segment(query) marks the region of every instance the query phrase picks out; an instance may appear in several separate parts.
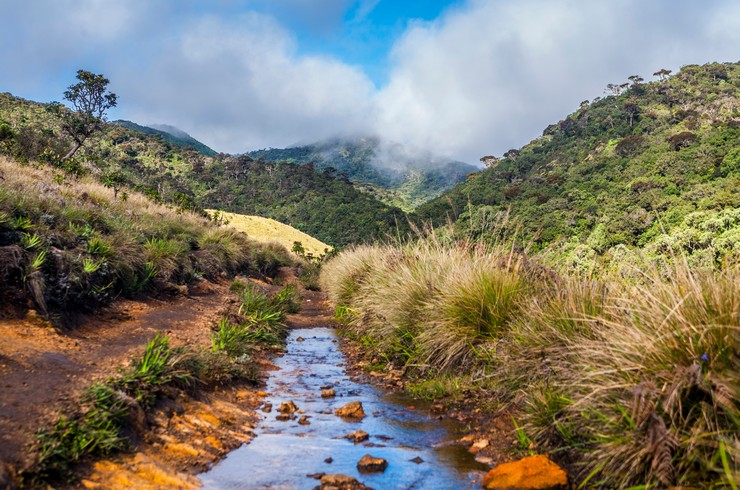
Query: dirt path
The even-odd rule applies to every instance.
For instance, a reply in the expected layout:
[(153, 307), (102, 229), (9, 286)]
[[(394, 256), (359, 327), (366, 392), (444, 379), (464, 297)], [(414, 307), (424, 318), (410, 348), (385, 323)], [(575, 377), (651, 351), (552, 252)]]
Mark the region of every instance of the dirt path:
[(145, 344), (158, 332), (165, 332), (175, 345), (208, 343), (211, 326), (215, 324), (228, 299), (228, 284), (202, 283), (190, 290), (188, 295), (165, 301), (153, 299), (139, 301), (123, 300), (82, 321), (79, 327), (69, 332), (59, 333), (32, 312), (21, 320), (0, 320), (0, 432), (0, 462), (19, 468), (26, 462), (28, 445), (32, 442), (34, 432), (52, 421), (63, 408), (76, 402), (82, 390), (95, 380), (105, 378), (127, 364), (131, 357), (143, 351)]

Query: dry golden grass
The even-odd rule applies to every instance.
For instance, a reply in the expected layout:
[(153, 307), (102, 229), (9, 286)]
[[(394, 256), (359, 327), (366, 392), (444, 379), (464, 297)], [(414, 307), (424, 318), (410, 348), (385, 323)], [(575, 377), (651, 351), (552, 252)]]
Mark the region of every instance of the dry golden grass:
[[(317, 257), (334, 248), (309, 235), (296, 229), (289, 225), (281, 223), (272, 219), (226, 212), (221, 212), (224, 218), (228, 221), (228, 225), (247, 234), (252, 239), (263, 243), (276, 242), (284, 246), (289, 250), (292, 249), (294, 242), (299, 241), (307, 252)], [(217, 211), (214, 210), (206, 210), (212, 215)]]
[(332, 300), (349, 312), (349, 329), (388, 362), (405, 364), (423, 378), (435, 380), (450, 374), (486, 379), (500, 401), (509, 401), (528, 434), (538, 445), (569, 454), (566, 459), (576, 461), (572, 475), (583, 485), (613, 488), (669, 486), (718, 487), (737, 481), (740, 470), (740, 269), (728, 266), (724, 271), (696, 271), (678, 257), (670, 269), (646, 266), (624, 277), (596, 271), (588, 278), (557, 275), (499, 245), (484, 247), (465, 242), (444, 241), (432, 235), (407, 244), (364, 246), (343, 252), (323, 266), (321, 284)]

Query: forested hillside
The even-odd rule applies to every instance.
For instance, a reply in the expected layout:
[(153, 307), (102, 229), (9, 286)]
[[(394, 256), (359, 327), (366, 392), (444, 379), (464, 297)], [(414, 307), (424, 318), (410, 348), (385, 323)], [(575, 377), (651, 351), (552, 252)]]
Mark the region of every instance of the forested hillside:
[(651, 247), (655, 250), (681, 248), (691, 253), (701, 249), (725, 250), (736, 247), (740, 191), (740, 64), (685, 65), (676, 75), (668, 77), (666, 71), (659, 72), (662, 80), (646, 83), (639, 77), (631, 77), (628, 84), (609, 86), (611, 95), (582, 103), (578, 110), (561, 121), (546, 128), (541, 136), (519, 150), (510, 150), (500, 160), (492, 159), (490, 168), (474, 175), (451, 191), (418, 209), (418, 218), (440, 225), (451, 217), (461, 230), (476, 229), (483, 215), (510, 209), (513, 217), (519, 221), (525, 238), (534, 240), (535, 247), (541, 247), (565, 237), (577, 237), (593, 252), (602, 253), (617, 244)]
[(167, 126), (163, 126), (164, 129), (143, 126), (130, 121), (122, 120), (118, 120), (111, 123), (119, 126), (149, 135), (159, 135), (165, 141), (175, 146), (184, 147), (190, 147), (207, 156), (215, 156), (217, 152), (188, 134), (176, 128)]
[(8, 94), (0, 94), (0, 151), (24, 162), (38, 161), (62, 169), (67, 179), (90, 174), (125, 198), (129, 189), (142, 192), (155, 202), (173, 203), (182, 209), (200, 211), (205, 208), (217, 208), (245, 214), (255, 214), (287, 223), (331, 245), (340, 246), (355, 242), (369, 241), (408, 230), (408, 224), (404, 213), (355, 188), (348, 180), (330, 171), (316, 172), (312, 166), (256, 161), (247, 156), (237, 157), (222, 155), (210, 157), (192, 148), (174, 145), (157, 134), (151, 135), (116, 124), (108, 124), (102, 134), (88, 140), (74, 159), (62, 160), (70, 145), (46, 105), (20, 99)]
[(344, 174), (352, 181), (359, 184), (359, 188), (385, 202), (409, 211), (450, 189), (456, 184), (465, 180), (466, 175), (479, 169), (466, 163), (436, 158), (430, 154), (420, 155), (407, 153), (402, 145), (385, 145), (377, 138), (358, 138), (354, 139), (334, 139), (314, 144), (283, 149), (270, 148), (247, 153), (252, 158), (303, 164), (312, 162), (319, 170), (334, 169), (340, 174)]

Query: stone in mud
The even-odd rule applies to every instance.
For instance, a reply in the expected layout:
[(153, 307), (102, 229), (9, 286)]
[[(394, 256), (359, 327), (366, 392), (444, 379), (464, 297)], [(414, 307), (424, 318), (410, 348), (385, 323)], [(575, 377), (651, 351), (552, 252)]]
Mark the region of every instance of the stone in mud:
[(285, 414), (291, 414), (297, 411), (298, 409), (297, 405), (291, 400), (290, 401), (281, 403), (278, 409), (279, 412)]
[(355, 401), (356, 402), (351, 402), (338, 409), (335, 410), (335, 415), (345, 418), (352, 419), (361, 419), (366, 416), (361, 402)]
[(369, 439), (369, 436), (367, 432), (360, 430), (358, 430), (354, 432), (346, 435), (344, 437), (354, 442), (355, 443), (359, 443), (365, 441)]
[(312, 423), (308, 420), (309, 416), (305, 415), (302, 415), (298, 421), (298, 424), (303, 425), (309, 425)]
[(485, 448), (489, 446), (489, 441), (486, 439), (481, 439), (474, 442), (469, 449), (469, 451), (473, 454), (477, 454), (480, 450)]
[(387, 468), (388, 464), (386, 460), (382, 458), (377, 458), (370, 455), (366, 453), (357, 464), (358, 470), (362, 473), (368, 473), (383, 472)]
[(324, 398), (331, 398), (336, 396), (336, 393), (334, 389), (322, 389), (321, 393), (321, 397)]
[(528, 490), (568, 490), (568, 477), (566, 472), (544, 455), (528, 456), (516, 462), (501, 464), (489, 471), (483, 481), (483, 488), (489, 490), (503, 490), (507, 489)]

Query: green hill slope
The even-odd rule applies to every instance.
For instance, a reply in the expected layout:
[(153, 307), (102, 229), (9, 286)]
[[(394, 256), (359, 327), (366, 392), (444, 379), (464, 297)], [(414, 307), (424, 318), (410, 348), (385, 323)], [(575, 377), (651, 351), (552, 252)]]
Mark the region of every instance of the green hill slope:
[(387, 205), (355, 188), (352, 183), (330, 171), (318, 172), (312, 166), (256, 161), (247, 156), (236, 157), (225, 155), (207, 156), (191, 148), (176, 146), (156, 135), (150, 135), (110, 123), (104, 133), (88, 140), (74, 160), (61, 161), (58, 156), (65, 153), (70, 144), (61, 133), (55, 120), (48, 112), (45, 105), (20, 99), (8, 94), (0, 94), (0, 152), (10, 155), (21, 161), (40, 161), (64, 171), (64, 178), (73, 179), (80, 175), (90, 175), (114, 189), (139, 191), (154, 201), (172, 203), (185, 210), (199, 211), (205, 208), (216, 208), (243, 214), (252, 214), (274, 219), (295, 227), (333, 246), (370, 241), (408, 229), (405, 212)]
[(159, 135), (165, 141), (175, 146), (184, 147), (190, 147), (207, 156), (215, 156), (217, 152), (188, 134), (171, 126), (163, 126), (160, 128), (154, 128), (140, 125), (130, 121), (122, 120), (113, 121), (112, 124), (149, 135)]
[(381, 200), (409, 211), (450, 189), (458, 183), (464, 181), (467, 175), (480, 169), (466, 163), (435, 158), (431, 155), (408, 155), (400, 144), (387, 147), (376, 138), (357, 138), (348, 140), (336, 139), (304, 146), (281, 149), (270, 148), (246, 153), (252, 158), (303, 164), (311, 162), (320, 170), (335, 169), (339, 174), (344, 174), (360, 188)]
[[(677, 239), (684, 249), (709, 246), (719, 233), (731, 232), (739, 226), (737, 219), (728, 217), (740, 204), (740, 64), (688, 65), (673, 77), (650, 83), (633, 83), (620, 93), (582, 104), (581, 108), (563, 120), (546, 128), (542, 135), (519, 150), (510, 151), (492, 167), (476, 174), (441, 197), (420, 207), (416, 213), (420, 220), (442, 225), (449, 217), (456, 221), (459, 229), (470, 229), (483, 214), (510, 209), (521, 224), (525, 237), (536, 237), (535, 246), (544, 246), (565, 237), (577, 237), (599, 254), (615, 244), (643, 246), (661, 241), (670, 248)], [(717, 226), (725, 228), (702, 238), (702, 229)], [(685, 230), (682, 236), (671, 235), (671, 230)], [(722, 246), (734, 248), (729, 237)]]

